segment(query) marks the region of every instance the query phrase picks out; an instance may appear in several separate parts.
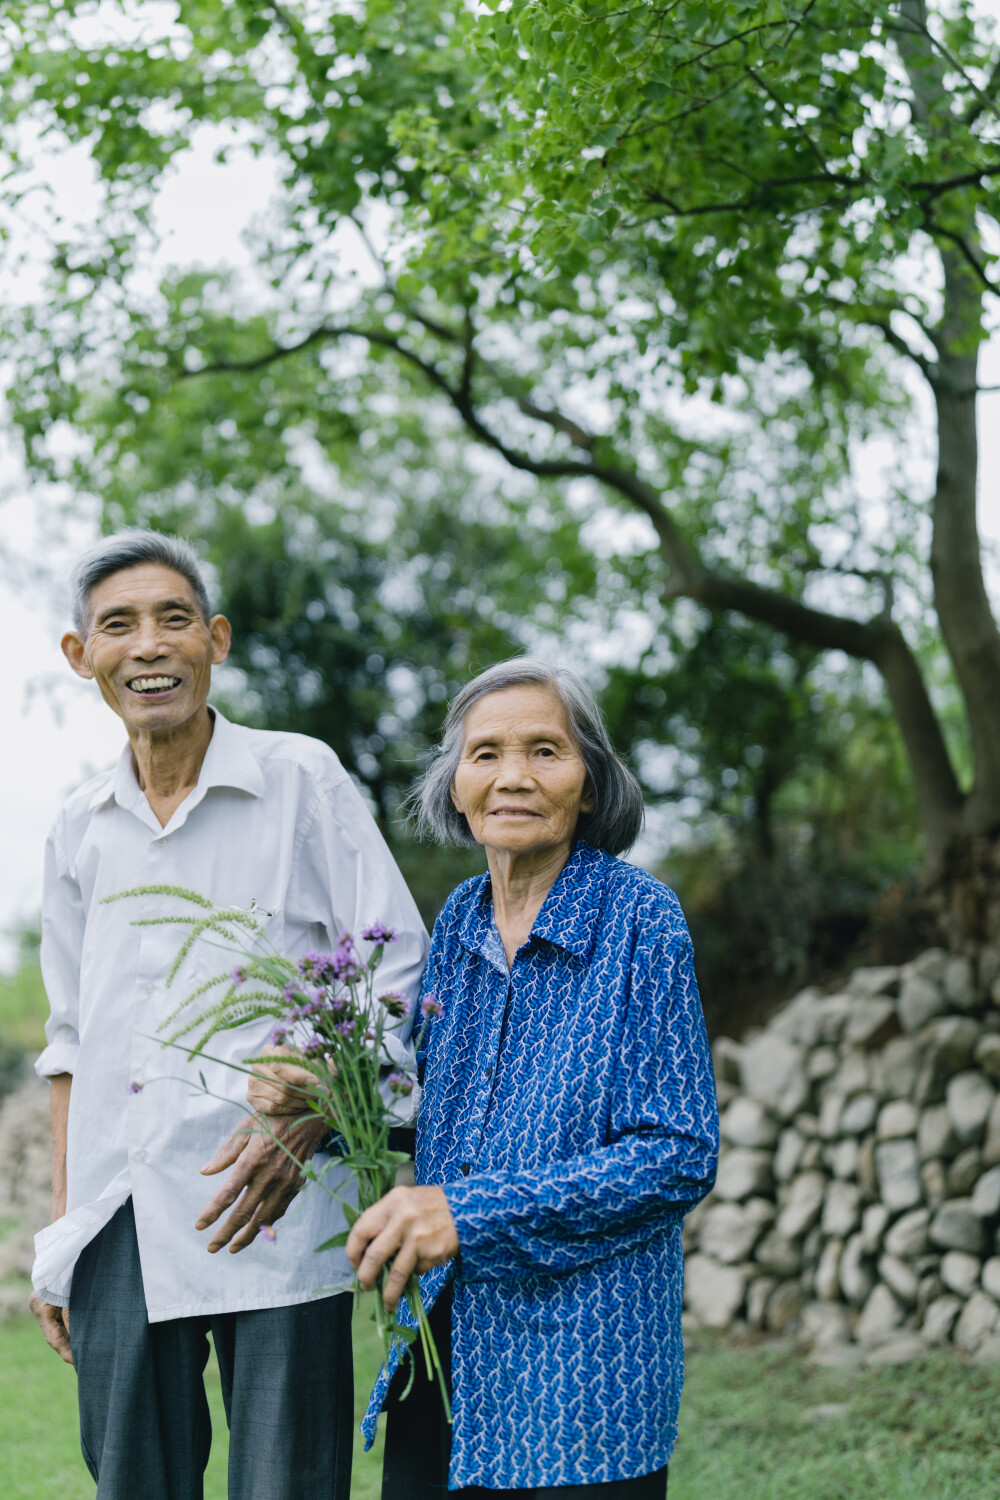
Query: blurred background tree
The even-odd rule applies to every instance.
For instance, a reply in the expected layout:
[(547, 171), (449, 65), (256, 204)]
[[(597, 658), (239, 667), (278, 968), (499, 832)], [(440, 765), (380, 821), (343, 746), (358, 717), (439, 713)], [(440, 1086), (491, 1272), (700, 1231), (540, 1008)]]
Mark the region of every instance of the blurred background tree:
[[(25, 0), (7, 7), (3, 140), (13, 213), (39, 149), (84, 148), (94, 173), (94, 214), (85, 224), (53, 223), (47, 285), (6, 323), (11, 411), (33, 469), (101, 502), (106, 527), (137, 521), (186, 531), (211, 560), (241, 641), (229, 697), (245, 717), (326, 737), (369, 791), (430, 911), (470, 861), (410, 852), (393, 816), (449, 695), (471, 669), (523, 647), (561, 651), (594, 676), (620, 744), (631, 751), (655, 806), (644, 854), (677, 880), (691, 913), (716, 1014), (843, 963), (887, 889), (911, 886), (919, 856), (956, 940), (981, 942), (998, 924), (997, 828), (1000, 823), (1000, 641), (985, 593), (975, 524), (977, 356), (995, 297), (997, 39), (969, 5), (704, 2), (693, 6), (521, 0), (502, 11), (380, 0), (336, 10), (207, 0), (93, 5)], [(158, 189), (202, 129), (224, 155), (254, 150), (273, 162), (281, 188), (253, 239), (254, 271), (153, 274)], [(913, 440), (915, 411), (938, 422), (938, 478)], [(879, 957), (915, 938), (883, 903)]]

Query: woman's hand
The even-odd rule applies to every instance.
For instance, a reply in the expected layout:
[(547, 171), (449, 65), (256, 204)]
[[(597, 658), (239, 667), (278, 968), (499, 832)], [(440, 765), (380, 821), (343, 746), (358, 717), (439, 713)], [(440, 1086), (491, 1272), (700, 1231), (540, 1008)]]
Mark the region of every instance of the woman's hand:
[[(256, 1064), (248, 1085), (246, 1099), (251, 1108), (259, 1113), (272, 1116), (302, 1115), (308, 1112), (308, 1097), (302, 1090), (314, 1091), (317, 1085), (316, 1076), (307, 1069), (290, 1062), (278, 1061), (267, 1064)], [(268, 1044), (262, 1048), (261, 1055), (280, 1059), (291, 1054), (290, 1048)]]
[(459, 1251), (458, 1236), (445, 1193), (439, 1186), (396, 1187), (362, 1214), (351, 1229), (346, 1246), (347, 1255), (356, 1270), (361, 1287), (366, 1290), (374, 1289), (379, 1271), (395, 1256), (382, 1292), (385, 1309), (394, 1311), (411, 1275), (423, 1272), (454, 1257)]

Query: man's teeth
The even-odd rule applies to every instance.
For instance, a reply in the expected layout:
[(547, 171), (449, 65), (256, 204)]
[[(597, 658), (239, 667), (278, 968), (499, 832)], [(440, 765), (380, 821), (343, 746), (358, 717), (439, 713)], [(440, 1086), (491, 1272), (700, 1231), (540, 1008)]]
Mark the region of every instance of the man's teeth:
[(133, 691), (142, 692), (159, 692), (167, 690), (179, 685), (180, 679), (172, 677), (146, 677), (132, 680), (129, 685)]

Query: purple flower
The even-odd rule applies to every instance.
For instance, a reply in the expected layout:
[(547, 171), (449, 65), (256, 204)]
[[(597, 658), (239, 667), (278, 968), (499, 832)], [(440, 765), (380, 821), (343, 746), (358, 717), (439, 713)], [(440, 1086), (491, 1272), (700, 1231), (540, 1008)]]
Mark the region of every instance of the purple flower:
[(298, 962), (298, 970), (303, 979), (321, 985), (328, 985), (336, 976), (334, 965), (335, 955), (312, 951), (302, 956)]
[(343, 945), (336, 950), (332, 957), (332, 965), (334, 977), (338, 982), (350, 984), (358, 982), (363, 976), (365, 971), (352, 946)]
[(396, 992), (386, 992), (378, 997), (379, 1001), (391, 1016), (398, 1019), (404, 1018), (408, 1013), (409, 1008), (406, 999)]
[(277, 1233), (273, 1226), (265, 1224), (260, 1227), (260, 1233), (262, 1237), (272, 1244), (276, 1242), (277, 1238)]
[(420, 1012), (425, 1019), (440, 1016), (444, 1009), (434, 993), (429, 993), (422, 998), (420, 1005)]
[(389, 928), (380, 922), (377, 922), (362, 930), (361, 936), (366, 941), (378, 945), (383, 945), (395, 941), (397, 937), (397, 929)]
[(143, 1085), (136, 1081), (131, 1081), (127, 1086), (127, 1091), (131, 1094), (137, 1094), (142, 1091)]
[(407, 1096), (412, 1093), (414, 1086), (413, 1080), (402, 1072), (395, 1071), (389, 1074), (387, 1081), (392, 1092), (398, 1095)]
[(288, 1036), (288, 1032), (287, 1028), (279, 1023), (273, 1026), (266, 1037), (266, 1044), (270, 1045), (279, 1046), (284, 1044)]
[(304, 1055), (309, 1056), (322, 1055), (325, 1051), (327, 1044), (324, 1038), (316, 1034), (312, 1034), (305, 1039), (301, 1046), (301, 1050)]
[(356, 1028), (356, 1021), (348, 1019), (334, 1025), (334, 1031), (341, 1037), (348, 1038), (353, 1035)]
[(246, 970), (244, 966), (240, 965), (233, 968), (231, 976), (233, 987), (238, 987), (246, 982), (247, 976)]

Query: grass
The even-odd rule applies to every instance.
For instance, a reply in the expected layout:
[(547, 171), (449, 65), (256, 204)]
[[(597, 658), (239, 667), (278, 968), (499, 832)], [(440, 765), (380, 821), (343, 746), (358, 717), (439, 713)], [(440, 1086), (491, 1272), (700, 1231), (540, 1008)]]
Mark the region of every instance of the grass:
[[(690, 1351), (678, 1446), (671, 1465), (670, 1500), (986, 1500), (1000, 1493), (1000, 1370), (966, 1364), (946, 1350), (919, 1367), (875, 1370), (815, 1370), (788, 1348), (764, 1345), (738, 1348), (721, 1341), (701, 1343)], [(78, 1453), (74, 1374), (46, 1348), (32, 1321), (17, 1319), (0, 1325), (0, 1451), (3, 1455), (3, 1500), (93, 1500), (94, 1487)], [(206, 1500), (225, 1500), (226, 1434), (218, 1376), (213, 1361), (208, 1374), (215, 1440), (206, 1483)], [(378, 1361), (376, 1336), (366, 1314), (360, 1312), (354, 1326), (358, 1417)], [(351, 1500), (378, 1500), (381, 1446), (364, 1456), (357, 1441)]]
[[(0, 1324), (0, 1493), (4, 1500), (94, 1500), (95, 1488), (79, 1450), (75, 1374), (45, 1344), (33, 1319), (17, 1317)], [(228, 1439), (219, 1376), (213, 1355), (205, 1375), (213, 1426), (212, 1450), (206, 1475), (205, 1500), (225, 1500)], [(363, 1310), (355, 1320), (356, 1419), (360, 1420), (379, 1361), (377, 1333)], [(356, 1438), (351, 1500), (378, 1500), (380, 1489), (382, 1432), (371, 1453), (364, 1455), (359, 1434)], [(25, 1282), (25, 1300), (30, 1289)]]
[[(972, 1367), (946, 1350), (920, 1366), (882, 1370), (814, 1369), (785, 1347), (736, 1347), (721, 1341), (701, 1341), (689, 1352), (678, 1445), (671, 1464), (670, 1500), (987, 1500), (1000, 1494), (1000, 1368)], [(32, 1319), (16, 1319), (0, 1324), (0, 1493), (4, 1500), (92, 1500), (95, 1492), (78, 1447), (75, 1376), (45, 1345)], [(37, 965), (27, 961), (15, 977), (0, 976), (0, 1043), (31, 1050), (43, 1046), (42, 1022), (47, 1011)], [(215, 1440), (206, 1478), (205, 1500), (226, 1500), (227, 1435), (218, 1372), (213, 1359), (206, 1374)], [(359, 1421), (378, 1362), (378, 1339), (365, 1311), (355, 1321), (356, 1408)], [(352, 1500), (379, 1500), (382, 1434), (367, 1456), (356, 1441)]]
[[(885, 1370), (814, 1369), (786, 1348), (765, 1345), (738, 1348), (722, 1341), (700, 1341), (689, 1353), (678, 1446), (671, 1464), (670, 1500), (986, 1500), (1000, 1494), (1000, 1369), (970, 1366), (944, 1350), (922, 1366)], [(95, 1490), (78, 1451), (75, 1376), (45, 1345), (32, 1319), (0, 1322), (0, 1493), (4, 1500), (93, 1500)], [(45, 1002), (37, 966), (28, 961), (15, 977), (0, 977), (0, 1053), (41, 1048)], [(206, 1479), (205, 1500), (225, 1500), (228, 1443), (218, 1373), (213, 1360), (206, 1375), (215, 1437)], [(377, 1335), (365, 1312), (355, 1320), (356, 1407), (359, 1418), (378, 1363)], [(379, 1500), (382, 1436), (370, 1455), (356, 1442), (352, 1500)]]
[(940, 1351), (924, 1364), (896, 1369), (819, 1369), (810, 1366), (790, 1350), (766, 1346), (736, 1348), (721, 1342), (701, 1345), (690, 1352), (677, 1448), (671, 1465), (670, 1500), (846, 1500), (985, 1500), (1000, 1493), (1000, 1369), (970, 1366), (951, 1351)]
[(45, 1046), (44, 1025), (49, 1010), (37, 961), (31, 959), (21, 964), (14, 975), (0, 975), (0, 1037), (8, 1046), (31, 1052), (38, 1052)]

